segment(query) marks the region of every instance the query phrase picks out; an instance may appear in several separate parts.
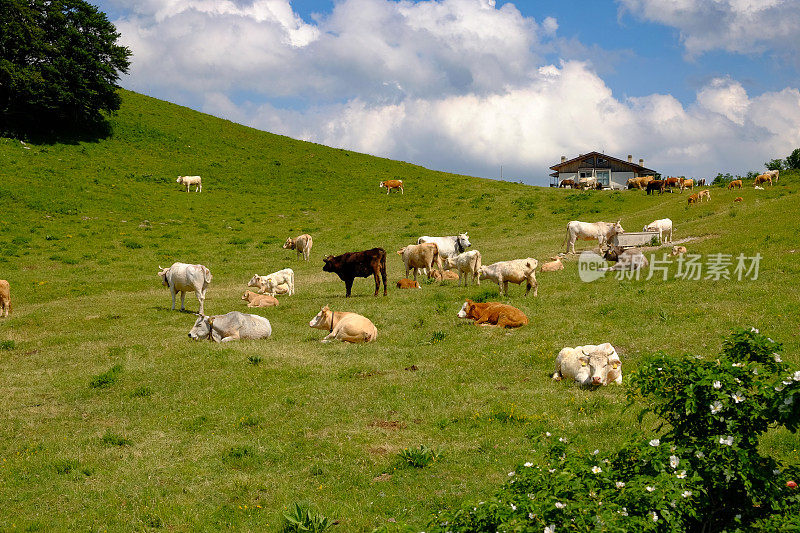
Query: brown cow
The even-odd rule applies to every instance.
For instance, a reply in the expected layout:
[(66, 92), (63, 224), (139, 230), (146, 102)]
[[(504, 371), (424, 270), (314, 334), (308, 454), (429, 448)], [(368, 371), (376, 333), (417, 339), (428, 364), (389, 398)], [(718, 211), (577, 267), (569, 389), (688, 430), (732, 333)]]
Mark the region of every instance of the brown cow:
[(366, 251), (345, 253), (337, 256), (330, 255), (324, 258), (323, 271), (337, 274), (346, 286), (346, 297), (350, 297), (354, 277), (368, 277), (374, 274), (375, 286), (374, 296), (377, 296), (380, 288), (380, 280), (379, 275), (382, 277), (385, 297), (387, 293), (386, 253), (383, 248), (374, 248)]
[(767, 183), (768, 182), (772, 187), (773, 183), (772, 180), (772, 176), (769, 172), (764, 174), (759, 175), (755, 178), (754, 185), (755, 186), (757, 186), (763, 183)]
[(509, 328), (519, 327), (528, 324), (528, 319), (522, 311), (512, 306), (496, 302), (478, 303), (467, 299), (458, 314), (458, 318), (469, 318), (474, 320), (475, 325), (497, 325), (498, 327)]
[(379, 188), (383, 187), (387, 188), (387, 195), (394, 189), (399, 189), (401, 192), (401, 194), (404, 194), (403, 181), (401, 180), (386, 180), (379, 183)]
[(698, 203), (699, 198), (699, 194), (692, 194), (687, 198), (688, 204), (690, 206), (694, 204)]
[(674, 177), (670, 178), (665, 179), (665, 186), (670, 189), (670, 192), (672, 192), (672, 189), (681, 187), (680, 186), (680, 178)]
[(567, 188), (565, 187), (575, 188), (576, 186), (575, 181), (572, 179), (564, 179), (566, 180), (562, 180), (559, 184), (559, 188)]
[(734, 199), (734, 203), (741, 202), (743, 201), (743, 198), (742, 197), (738, 197)]
[(727, 187), (728, 190), (735, 188), (742, 188), (743, 184), (741, 179), (737, 180), (734, 180), (729, 183)]
[(657, 190), (661, 194), (664, 192), (666, 184), (666, 180), (653, 180), (648, 182), (646, 188), (647, 186), (647, 193), (648, 195)]
[(6, 280), (0, 280), (0, 316), (4, 317), (8, 317), (11, 310), (10, 287), (10, 283)]
[(413, 280), (406, 278), (399, 280), (396, 285), (398, 289), (408, 289), (417, 288), (417, 289), (421, 288), (419, 284), (416, 280)]

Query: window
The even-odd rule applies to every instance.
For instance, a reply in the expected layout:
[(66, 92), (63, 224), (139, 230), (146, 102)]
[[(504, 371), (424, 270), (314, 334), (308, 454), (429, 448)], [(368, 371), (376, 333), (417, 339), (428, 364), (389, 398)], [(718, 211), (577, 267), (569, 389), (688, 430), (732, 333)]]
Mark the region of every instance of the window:
[(594, 157), (583, 160), (583, 162), (591, 166), (594, 166)]
[(597, 170), (596, 173), (596, 179), (605, 187), (610, 186), (610, 171), (606, 170)]

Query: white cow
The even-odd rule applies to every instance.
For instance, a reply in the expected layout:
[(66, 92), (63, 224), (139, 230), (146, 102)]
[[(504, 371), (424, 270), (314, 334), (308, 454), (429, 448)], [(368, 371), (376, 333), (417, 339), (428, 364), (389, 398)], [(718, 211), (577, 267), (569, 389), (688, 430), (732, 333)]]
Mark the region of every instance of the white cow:
[(552, 379), (559, 381), (563, 378), (571, 379), (583, 387), (606, 385), (612, 382), (622, 384), (622, 364), (616, 351), (610, 343), (605, 343), (600, 345), (590, 345), (578, 346), (574, 348), (566, 347), (561, 350), (556, 358), (555, 369)]
[(445, 259), (443, 265), (445, 269), (451, 270), (456, 270), (459, 274), (459, 287), (461, 284), (463, 278), (465, 288), (467, 285), (468, 277), (471, 275), (474, 284), (480, 285), (480, 280), (479, 276), (482, 265), (482, 258), (481, 253), (477, 250), (472, 250), (459, 254), (453, 257), (449, 257)]
[(303, 234), (293, 239), (291, 237), (287, 239), (283, 246), (283, 249), (296, 249), (298, 260), (302, 254), (302, 256), (307, 262), (310, 257), (311, 249), (313, 245), (313, 238), (308, 234)]
[(176, 182), (181, 184), (186, 185), (186, 189), (188, 194), (191, 185), (195, 185), (195, 192), (202, 192), (202, 181), (200, 176), (178, 176)]
[(775, 183), (777, 183), (779, 178), (779, 170), (769, 170), (764, 173), (771, 177)]
[(666, 242), (672, 242), (673, 232), (673, 222), (668, 218), (656, 220), (649, 224), (644, 226), (642, 232), (658, 232), (660, 242), (664, 243), (663, 236), (664, 234), (668, 234), (668, 238)]
[(254, 275), (247, 286), (257, 286), (261, 292), (264, 292), (273, 296), (277, 293), (280, 293), (280, 286), (285, 285), (288, 287), (287, 295), (293, 295), (295, 292), (294, 277), (294, 271), (290, 268), (286, 268), (265, 276)]
[(177, 262), (167, 268), (159, 267), (161, 269), (157, 276), (161, 277), (163, 286), (169, 287), (172, 297), (172, 310), (175, 310), (175, 299), (177, 291), (181, 293), (181, 311), (185, 310), (185, 293), (195, 291), (199, 304), (199, 313), (202, 314), (204, 309), (204, 300), (208, 286), (212, 279), (212, 276), (208, 268), (203, 265), (197, 264), (193, 265)]
[(195, 340), (208, 339), (217, 342), (227, 342), (242, 339), (263, 339), (271, 337), (272, 329), (269, 319), (253, 314), (246, 314), (235, 311), (222, 315), (206, 316), (201, 313), (187, 336)]
[(467, 233), (466, 232), (455, 236), (437, 237), (423, 236), (418, 239), (417, 244), (429, 243), (433, 243), (437, 244), (439, 256), (444, 259), (445, 258), (452, 257), (461, 253), (465, 252), (467, 248), (471, 246)]
[(535, 277), (535, 272), (538, 265), (538, 260), (530, 258), (498, 262), (487, 266), (480, 267), (479, 280), (490, 279), (498, 283), (501, 292), (508, 296), (508, 283), (521, 284), (524, 280), (527, 284), (525, 295), (527, 296), (532, 287), (534, 291), (534, 296), (538, 296), (538, 283)]
[(601, 222), (590, 223), (577, 221), (570, 221), (567, 226), (567, 230), (566, 237), (564, 242), (567, 243), (567, 253), (575, 253), (574, 245), (577, 239), (586, 240), (597, 240), (600, 247), (611, 240), (616, 235), (624, 232), (619, 220), (615, 223)]

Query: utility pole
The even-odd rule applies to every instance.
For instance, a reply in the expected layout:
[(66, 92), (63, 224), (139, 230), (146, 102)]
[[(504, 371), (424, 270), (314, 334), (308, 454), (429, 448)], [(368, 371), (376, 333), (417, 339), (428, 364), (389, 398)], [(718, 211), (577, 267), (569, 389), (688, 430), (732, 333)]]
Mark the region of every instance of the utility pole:
[(500, 178), (502, 181), (503, 177), (503, 167), (501, 164), (500, 171)]

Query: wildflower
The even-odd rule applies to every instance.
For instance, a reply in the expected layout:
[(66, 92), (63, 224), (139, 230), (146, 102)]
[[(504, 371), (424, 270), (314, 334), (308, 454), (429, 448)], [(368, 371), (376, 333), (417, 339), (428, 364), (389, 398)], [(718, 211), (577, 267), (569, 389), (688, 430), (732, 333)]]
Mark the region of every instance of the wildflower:
[(713, 382), (713, 387), (716, 389), (720, 389), (722, 385), (721, 386), (721, 382), (717, 380)]
[(621, 512), (619, 513), (623, 516), (628, 516), (627, 508), (625, 507), (623, 507)]
[(516, 511), (517, 507), (512, 503), (511, 502), (510, 506), (513, 511)]
[(654, 439), (650, 441), (649, 440), (649, 445), (654, 447), (658, 447), (660, 444), (660, 440), (658, 439)]
[(549, 473), (553, 473), (557, 470), (555, 469), (549, 469), (548, 471)]
[(796, 371), (792, 376), (792, 379), (795, 381), (800, 381), (800, 371)]
[(701, 459), (705, 457), (704, 452), (700, 451), (697, 451), (695, 454), (696, 457)]
[(525, 464), (524, 462), (524, 466), (529, 468), (533, 466), (533, 463), (529, 462), (526, 462)]
[(710, 406), (711, 414), (715, 414), (719, 413), (722, 409), (722, 405), (720, 401), (716, 401)]
[(686, 475), (686, 470), (682, 470), (680, 473), (676, 474), (676, 477), (680, 479), (682, 479), (686, 478), (687, 474)]
[(508, 473), (508, 476), (511, 477), (515, 475), (515, 473), (516, 472), (512, 471)]
[(757, 334), (759, 333), (759, 330), (753, 327), (751, 327), (751, 332), (753, 332)]
[(658, 521), (658, 516), (656, 512), (654, 511), (652, 511), (651, 517), (654, 523)]
[(784, 404), (786, 405), (790, 405), (793, 404), (794, 400), (794, 395), (791, 395), (784, 400)]
[(566, 443), (566, 439), (562, 437), (559, 437), (559, 442)]
[(651, 486), (647, 486), (646, 489), (649, 492), (653, 492), (655, 489), (655, 487)]
[(778, 475), (782, 472), (781, 471), (780, 469), (773, 469), (772, 473), (774, 474), (772, 475)]
[(567, 506), (563, 503), (561, 502), (557, 502), (556, 501), (555, 506), (558, 509), (562, 509)]
[(528, 514), (528, 518), (532, 520), (534, 517), (535, 516), (534, 513), (530, 512)]
[(592, 453), (592, 455), (597, 455), (599, 453), (599, 449), (595, 449)]
[(734, 437), (733, 436), (729, 436), (726, 438), (720, 438), (719, 441), (720, 444), (724, 444), (730, 446), (733, 444)]
[(682, 493), (682, 497), (687, 498), (691, 497), (692, 496), (692, 492), (687, 490)]
[(735, 403), (739, 403), (743, 401), (744, 401), (745, 397), (744, 397), (742, 392), (740, 391), (738, 392), (730, 395), (734, 399)]
[(625, 483), (621, 481), (617, 481), (615, 484), (616, 488), (623, 488), (625, 487)]
[(740, 362), (738, 363), (734, 363), (733, 362), (732, 367), (743, 367), (744, 365), (744, 364)]
[(785, 386), (786, 385), (778, 385), (780, 386), (775, 386), (774, 389), (775, 391), (780, 392), (784, 390)]
[(758, 369), (756, 368), (753, 369), (753, 374), (756, 375), (758, 375)]
[(551, 435), (551, 433), (549, 432), (547, 432), (545, 433), (546, 437), (550, 437)]
[(599, 466), (593, 466), (592, 469), (592, 473), (597, 474), (603, 471), (602, 470)]
[(777, 353), (773, 353), (773, 355), (775, 362), (781, 363), (782, 361), (782, 360), (781, 356)]
[(787, 488), (789, 488), (793, 489), (797, 488), (797, 484), (795, 481), (791, 480), (786, 483)]
[(545, 527), (543, 533), (555, 533), (555, 524), (551, 524), (551, 525)]
[(674, 469), (677, 468), (678, 465), (680, 461), (678, 457), (674, 455), (671, 455), (669, 459), (670, 466)]
[(776, 342), (772, 339), (768, 337), (767, 340), (772, 343), (774, 343)]

